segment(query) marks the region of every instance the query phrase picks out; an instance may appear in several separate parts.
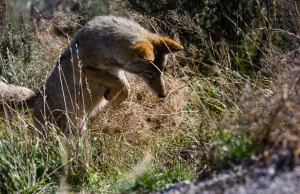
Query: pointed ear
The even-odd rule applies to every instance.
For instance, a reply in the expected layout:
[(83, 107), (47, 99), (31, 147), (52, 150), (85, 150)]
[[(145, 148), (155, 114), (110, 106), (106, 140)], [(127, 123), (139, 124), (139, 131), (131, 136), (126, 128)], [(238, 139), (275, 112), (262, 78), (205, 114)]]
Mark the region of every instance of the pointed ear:
[(174, 52), (178, 52), (182, 50), (183, 50), (183, 46), (179, 44), (173, 40), (169, 38), (165, 37), (160, 37), (160, 42), (163, 52), (167, 53)]
[(149, 61), (154, 61), (154, 55), (153, 46), (150, 44), (146, 42), (142, 42), (137, 44), (132, 47), (133, 58), (134, 60)]

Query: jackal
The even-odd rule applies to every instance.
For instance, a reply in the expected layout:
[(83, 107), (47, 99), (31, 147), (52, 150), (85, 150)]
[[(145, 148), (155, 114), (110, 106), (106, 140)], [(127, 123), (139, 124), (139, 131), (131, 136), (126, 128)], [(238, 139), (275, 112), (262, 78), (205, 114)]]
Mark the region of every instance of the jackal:
[(53, 70), (50, 76), (34, 98), (33, 114), (34, 118), (34, 122), (38, 129), (42, 129), (46, 121), (57, 124), (59, 127), (67, 132), (74, 128), (79, 129), (86, 127), (87, 120), (92, 116), (91, 112), (96, 111), (100, 103), (104, 99), (113, 102), (116, 106), (129, 96), (129, 84), (124, 73), (124, 71), (138, 75), (147, 85), (155, 96), (163, 98), (167, 95), (165, 89), (163, 77), (163, 73), (168, 57), (171, 52), (177, 52), (183, 49), (181, 45), (170, 39), (150, 32), (134, 21), (120, 17), (110, 16), (99, 16), (90, 21), (80, 30), (76, 34), (60, 58), (56, 66)]

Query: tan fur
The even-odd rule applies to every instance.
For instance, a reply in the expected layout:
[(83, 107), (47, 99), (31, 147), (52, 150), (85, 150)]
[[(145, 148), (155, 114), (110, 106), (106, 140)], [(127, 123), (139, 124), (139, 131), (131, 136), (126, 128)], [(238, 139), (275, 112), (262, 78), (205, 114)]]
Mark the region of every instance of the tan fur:
[(162, 72), (166, 66), (167, 56), (170, 52), (176, 52), (183, 49), (181, 45), (170, 39), (151, 33), (135, 22), (124, 18), (111, 16), (99, 16), (90, 21), (80, 30), (77, 33), (65, 51), (43, 87), (42, 86), (36, 97), (33, 112), (35, 125), (40, 130), (45, 129), (45, 122), (55, 123), (62, 129), (69, 133), (75, 129), (81, 130), (86, 128), (87, 122), (96, 112), (104, 98), (116, 106), (128, 97), (129, 93), (129, 84), (123, 71), (126, 71), (138, 75), (148, 86), (153, 93), (159, 97), (164, 98), (166, 94)]
[(163, 52), (169, 53), (173, 52), (177, 52), (183, 50), (183, 46), (181, 45), (180, 45), (173, 40), (169, 38), (165, 37), (161, 37), (160, 40), (160, 44), (161, 44), (163, 48)]
[(141, 42), (133, 46), (132, 50), (133, 54), (133, 60), (137, 61), (137, 60), (154, 61), (154, 58), (153, 45), (145, 42)]

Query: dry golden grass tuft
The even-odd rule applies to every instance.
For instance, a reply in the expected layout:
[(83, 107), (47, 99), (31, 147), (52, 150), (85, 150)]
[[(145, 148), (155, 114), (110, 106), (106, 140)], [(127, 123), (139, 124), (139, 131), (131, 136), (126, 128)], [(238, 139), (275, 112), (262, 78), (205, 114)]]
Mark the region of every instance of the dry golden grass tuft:
[(127, 74), (127, 76), (131, 86), (131, 93), (128, 99), (120, 105), (120, 107), (113, 109), (107, 107), (94, 123), (92, 128), (93, 134), (102, 134), (100, 133), (111, 134), (117, 133), (121, 134), (129, 139), (131, 143), (138, 145), (148, 142), (155, 136), (160, 134), (163, 135), (166, 128), (176, 128), (182, 122), (185, 107), (190, 97), (187, 83), (188, 77), (175, 78), (170, 75), (165, 75), (166, 88), (169, 93), (166, 99), (160, 99), (152, 94), (144, 83), (136, 75)]
[[(41, 31), (43, 32), (40, 32), (34, 36), (33, 35), (34, 39), (33, 43), (36, 43), (34, 45), (39, 52), (37, 53), (40, 60), (39, 62), (45, 62), (45, 61), (53, 63), (53, 67), (55, 65), (55, 61), (57, 61), (62, 51), (66, 48), (69, 43), (70, 39), (68, 39), (64, 37), (54, 36), (50, 33), (46, 31)], [(43, 67), (42, 65), (41, 63), (41, 67)]]

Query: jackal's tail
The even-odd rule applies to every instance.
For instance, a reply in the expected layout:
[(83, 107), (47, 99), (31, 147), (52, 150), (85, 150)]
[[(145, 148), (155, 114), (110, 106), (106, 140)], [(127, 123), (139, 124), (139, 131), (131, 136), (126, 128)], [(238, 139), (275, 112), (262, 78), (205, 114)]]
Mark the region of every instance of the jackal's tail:
[(11, 111), (18, 109), (22, 109), (27, 110), (33, 108), (35, 99), (35, 93), (31, 90), (27, 88), (14, 85), (7, 84), (1, 81), (0, 82), (0, 117), (2, 117), (5, 115), (5, 111), (7, 113), (13, 112)]

